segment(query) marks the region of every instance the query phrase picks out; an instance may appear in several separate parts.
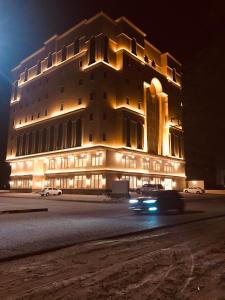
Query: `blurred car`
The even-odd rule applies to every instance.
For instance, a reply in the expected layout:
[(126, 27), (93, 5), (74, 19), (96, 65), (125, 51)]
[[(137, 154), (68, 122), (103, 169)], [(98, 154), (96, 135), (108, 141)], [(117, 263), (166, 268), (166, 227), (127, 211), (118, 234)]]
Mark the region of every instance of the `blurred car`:
[(160, 184), (145, 184), (140, 188), (136, 189), (136, 192), (139, 194), (147, 194), (152, 191), (157, 190), (164, 190), (164, 187)]
[(168, 211), (169, 210), (177, 210), (181, 213), (183, 212), (185, 208), (184, 199), (183, 199), (181, 194), (178, 192), (174, 190), (162, 190), (158, 191), (151, 191), (148, 196), (138, 197), (134, 199), (130, 199), (129, 202), (129, 209), (135, 212), (136, 213), (146, 212), (151, 213), (164, 213)]
[(56, 195), (62, 195), (62, 190), (50, 187), (46, 187), (48, 188), (44, 188), (41, 192), (41, 196), (45, 196)]
[(199, 187), (188, 187), (190, 188), (186, 188), (183, 190), (186, 194), (187, 193), (202, 194), (205, 193), (204, 189), (203, 189)]

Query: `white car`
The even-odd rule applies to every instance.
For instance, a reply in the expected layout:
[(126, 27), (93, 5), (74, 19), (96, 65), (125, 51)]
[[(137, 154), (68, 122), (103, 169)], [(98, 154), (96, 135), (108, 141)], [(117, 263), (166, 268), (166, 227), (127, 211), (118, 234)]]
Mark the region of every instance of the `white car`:
[(46, 187), (48, 188), (44, 188), (41, 192), (41, 196), (45, 196), (58, 195), (62, 195), (62, 190), (50, 187)]
[(186, 193), (202, 194), (205, 192), (202, 188), (198, 187), (188, 187), (190, 188), (185, 188), (184, 191)]

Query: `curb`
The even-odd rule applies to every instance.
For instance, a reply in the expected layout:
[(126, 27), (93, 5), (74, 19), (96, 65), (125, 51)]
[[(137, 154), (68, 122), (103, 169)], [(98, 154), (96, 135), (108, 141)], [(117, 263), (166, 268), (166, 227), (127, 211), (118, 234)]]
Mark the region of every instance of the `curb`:
[(118, 235), (109, 236), (104, 238), (95, 239), (81, 242), (73, 243), (61, 246), (54, 247), (46, 249), (34, 251), (27, 253), (18, 254), (13, 256), (0, 258), (0, 263), (5, 262), (14, 261), (14, 260), (26, 258), (38, 255), (44, 254), (49, 252), (53, 252), (58, 250), (62, 250), (68, 248), (78, 245), (80, 245), (92, 242), (100, 241), (106, 241), (110, 239), (115, 239), (129, 237), (139, 234), (154, 232), (158, 230), (159, 230), (176, 227), (179, 226), (193, 223), (197, 223), (203, 221), (212, 220), (210, 219), (224, 218), (225, 214), (220, 214), (220, 215), (204, 217), (199, 219), (186, 221), (183, 222), (166, 225), (162, 225), (158, 227), (155, 227), (148, 229), (126, 233)]
[(48, 208), (38, 208), (36, 209), (22, 209), (10, 210), (6, 210), (0, 211), (0, 214), (14, 214), (23, 213), (38, 212), (48, 211)]

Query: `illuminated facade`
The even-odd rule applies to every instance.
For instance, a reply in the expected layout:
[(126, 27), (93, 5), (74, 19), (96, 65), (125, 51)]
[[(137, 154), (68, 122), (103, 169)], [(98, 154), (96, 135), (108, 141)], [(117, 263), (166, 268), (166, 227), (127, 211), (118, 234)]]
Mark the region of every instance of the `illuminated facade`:
[(146, 40), (144, 33), (124, 17), (113, 20), (102, 12), (90, 19), (83, 21), (60, 36), (54, 36), (44, 43), (43, 47), (24, 60), (12, 70), (13, 80), (7, 159), (11, 165), (11, 189), (20, 190), (36, 190), (46, 186), (58, 187), (71, 192), (110, 190), (114, 180), (130, 180), (130, 188), (136, 188), (145, 183), (162, 183), (167, 188), (183, 188), (185, 179), (183, 151), (183, 135), (181, 119), (181, 64), (168, 53), (162, 53)]

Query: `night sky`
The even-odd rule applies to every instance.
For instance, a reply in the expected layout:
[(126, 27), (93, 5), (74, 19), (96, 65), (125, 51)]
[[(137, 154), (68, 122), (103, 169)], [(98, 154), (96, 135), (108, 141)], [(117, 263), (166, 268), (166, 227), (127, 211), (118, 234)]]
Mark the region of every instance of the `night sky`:
[(211, 45), (217, 40), (225, 36), (225, 24), (224, 20), (225, 12), (225, 5), (223, 8), (223, 1), (150, 1), (140, 1), (134, 0), (126, 1), (100, 0), (92, 1), (84, 0), (80, 1), (60, 0), (0, 0), (0, 156), (0, 160), (4, 158), (3, 155), (5, 145), (4, 141), (6, 136), (8, 105), (10, 90), (9, 86), (10, 80), (10, 70), (26, 57), (42, 46), (44, 42), (52, 35), (62, 33), (84, 18), (89, 18), (101, 10), (113, 18), (117, 18), (124, 15), (144, 31), (147, 35), (147, 39), (154, 45), (162, 51), (168, 51), (184, 64), (189, 63), (200, 52)]

